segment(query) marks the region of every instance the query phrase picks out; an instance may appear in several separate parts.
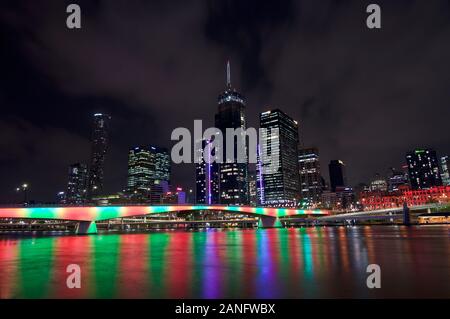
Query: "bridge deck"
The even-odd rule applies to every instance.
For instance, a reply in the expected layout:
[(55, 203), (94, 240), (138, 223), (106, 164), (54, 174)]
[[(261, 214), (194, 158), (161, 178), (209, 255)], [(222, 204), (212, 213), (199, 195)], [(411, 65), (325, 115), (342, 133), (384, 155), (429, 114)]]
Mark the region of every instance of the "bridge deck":
[(20, 218), (43, 219), (71, 220), (76, 221), (99, 221), (117, 218), (141, 216), (153, 214), (158, 214), (174, 212), (209, 210), (216, 211), (221, 211), (229, 213), (257, 215), (263, 217), (281, 217), (303, 215), (328, 215), (330, 212), (323, 210), (306, 210), (283, 208), (251, 207), (252, 206), (234, 206), (216, 205), (212, 206), (202, 205), (163, 205), (159, 206), (111, 206), (89, 207), (34, 207), (12, 208), (0, 208), (0, 218)]

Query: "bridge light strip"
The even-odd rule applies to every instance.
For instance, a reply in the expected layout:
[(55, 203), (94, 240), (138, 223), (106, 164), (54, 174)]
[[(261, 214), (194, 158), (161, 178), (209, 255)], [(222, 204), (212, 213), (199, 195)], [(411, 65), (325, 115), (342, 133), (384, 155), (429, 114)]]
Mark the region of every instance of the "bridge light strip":
[(168, 206), (162, 205), (160, 206), (112, 206), (90, 207), (50, 207), (28, 208), (0, 208), (0, 218), (19, 218), (42, 219), (51, 219), (81, 221), (97, 221), (125, 217), (141, 216), (152, 214), (157, 214), (181, 211), (189, 211), (208, 210), (232, 212), (265, 216), (278, 217), (282, 217), (302, 215), (329, 215), (329, 212), (324, 210), (305, 210), (285, 208), (274, 208), (262, 207), (240, 206), (210, 205), (188, 205)]

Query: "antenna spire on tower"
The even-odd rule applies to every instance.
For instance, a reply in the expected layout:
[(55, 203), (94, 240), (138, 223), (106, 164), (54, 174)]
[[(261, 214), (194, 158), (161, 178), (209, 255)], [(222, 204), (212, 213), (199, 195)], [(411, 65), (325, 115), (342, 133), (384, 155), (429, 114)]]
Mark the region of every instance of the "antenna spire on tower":
[(227, 64), (227, 87), (230, 88), (231, 86), (231, 73), (230, 66), (230, 62), (228, 59)]

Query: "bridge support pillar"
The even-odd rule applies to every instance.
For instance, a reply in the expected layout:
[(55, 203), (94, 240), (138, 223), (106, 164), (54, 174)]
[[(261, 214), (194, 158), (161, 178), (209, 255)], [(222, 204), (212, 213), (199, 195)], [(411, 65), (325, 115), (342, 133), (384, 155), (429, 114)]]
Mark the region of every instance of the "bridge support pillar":
[(266, 216), (262, 216), (259, 220), (258, 225), (259, 228), (277, 228), (282, 227), (282, 225), (280, 219), (277, 217)]
[(406, 202), (404, 202), (403, 207), (403, 224), (407, 226), (411, 225), (410, 224), (410, 220), (409, 209)]
[(82, 221), (78, 223), (76, 230), (76, 234), (82, 235), (91, 234), (97, 234), (97, 229), (95, 221)]

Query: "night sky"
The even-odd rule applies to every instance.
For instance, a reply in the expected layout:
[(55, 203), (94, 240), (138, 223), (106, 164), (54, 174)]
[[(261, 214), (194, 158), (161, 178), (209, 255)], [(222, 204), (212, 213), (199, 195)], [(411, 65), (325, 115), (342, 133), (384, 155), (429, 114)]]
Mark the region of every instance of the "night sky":
[[(416, 147), (434, 147), (440, 155), (450, 154), (450, 1), (378, 1), (300, 1), (222, 0), (207, 1), (167, 0), (149, 1), (14, 0), (0, 2), (0, 108), (0, 202), (17, 202), (16, 186), (25, 181), (31, 184), (31, 200), (52, 201), (58, 191), (66, 189), (67, 167), (70, 163), (89, 160), (92, 114), (104, 111), (112, 116), (110, 151), (107, 156), (105, 191), (115, 192), (125, 188), (128, 150), (132, 146), (150, 144), (171, 147), (170, 134), (177, 126), (192, 128), (194, 119), (203, 119), (205, 125), (212, 126), (217, 106), (217, 96), (225, 87), (227, 58), (231, 60), (233, 85), (247, 98), (247, 118), (250, 126), (258, 126), (258, 113), (271, 108), (280, 108), (299, 121), (304, 146), (317, 146), (320, 150), (323, 175), (328, 180), (328, 163), (332, 158), (345, 160), (350, 184), (368, 182), (376, 173), (387, 174), (389, 167), (400, 167), (404, 162), (405, 152)], [(173, 183), (186, 187), (194, 185), (194, 171), (191, 165), (173, 166)], [(82, 30), (69, 30), (66, 26), (66, 6), (70, 3), (80, 4), (82, 12)], [(376, 3), (382, 7), (382, 30), (371, 30), (366, 27), (366, 5)]]

